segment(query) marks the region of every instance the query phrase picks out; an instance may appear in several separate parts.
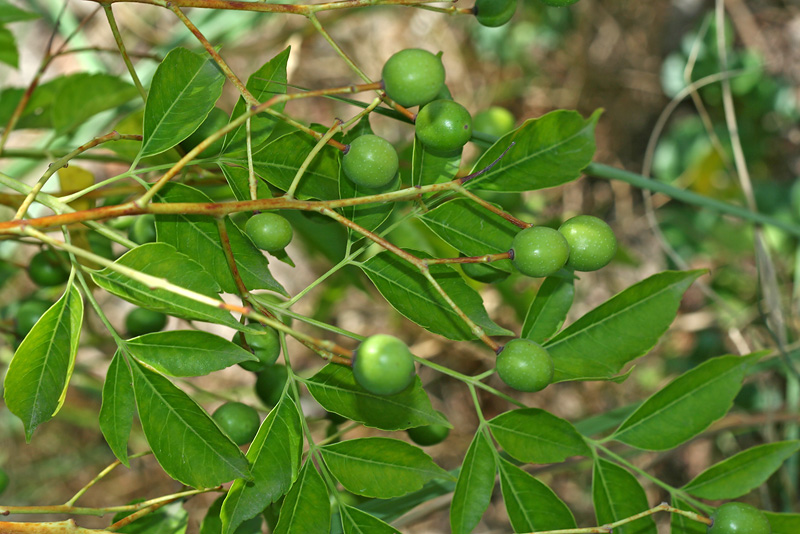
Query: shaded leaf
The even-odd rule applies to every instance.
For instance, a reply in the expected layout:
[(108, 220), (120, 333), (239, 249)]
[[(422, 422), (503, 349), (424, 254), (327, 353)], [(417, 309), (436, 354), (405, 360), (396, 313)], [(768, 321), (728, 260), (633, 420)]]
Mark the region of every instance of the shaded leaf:
[(40, 17), (39, 15), (33, 12), (23, 10), (13, 5), (6, 0), (0, 0), (0, 24), (4, 24), (35, 19)]
[[(109, 268), (105, 268), (91, 274), (95, 283), (107, 291), (138, 306), (188, 319), (212, 322), (237, 328), (241, 326), (230, 313), (215, 306), (207, 305), (173, 293), (165, 289), (153, 289)], [(135, 248), (118, 259), (115, 263), (155, 277), (165, 279), (173, 284), (211, 298), (218, 299), (219, 285), (204, 269), (201, 265), (188, 256), (177, 251), (170, 245), (163, 243), (149, 243)]]
[(344, 534), (400, 534), (400, 532), (381, 520), (367, 513), (355, 508), (345, 505), (339, 507), (343, 530)]
[(415, 378), (414, 385), (400, 393), (390, 396), (381, 396), (367, 391), (357, 384), (351, 369), (341, 365), (328, 364), (305, 383), (309, 392), (326, 410), (371, 427), (391, 431), (432, 424), (450, 425), (444, 416), (432, 408), (430, 401), (418, 377)]
[[(220, 168), (237, 200), (251, 200), (249, 185), (249, 172), (246, 167), (233, 166), (229, 165), (219, 165)], [(260, 178), (256, 176), (257, 190), (257, 198), (272, 198), (272, 195), (267, 184)]]
[[(594, 464), (592, 487), (593, 500), (597, 524), (604, 525), (635, 515), (650, 508), (645, 492), (634, 476), (625, 469), (599, 457)], [(651, 515), (613, 529), (615, 534), (657, 534), (656, 525)]]
[(131, 360), (136, 404), (144, 434), (156, 459), (167, 474), (184, 484), (198, 488), (213, 487), (236, 478), (250, 478), (248, 463), (241, 451), (219, 428), (209, 415), (186, 394), (164, 377)]
[(489, 506), (495, 482), (496, 464), (496, 452), (490, 440), (485, 431), (479, 428), (474, 437), (466, 454), (459, 474), (450, 508), (450, 517), (451, 531), (455, 534), (465, 534), (471, 532), (477, 525)]
[(449, 474), (434, 463), (430, 457), (419, 448), (399, 440), (375, 437), (355, 439), (325, 446), (320, 449), (325, 463), (333, 475), (347, 490), (353, 493), (370, 497), (389, 498), (406, 494), (421, 488), (425, 482), (437, 478), (449, 478)]
[[(423, 328), (453, 340), (469, 340), (477, 337), (416, 267), (388, 252), (384, 252), (376, 255), (360, 265), (384, 298), (400, 313)], [(479, 294), (467, 285), (457, 272), (447, 265), (430, 265), (430, 273), (448, 295), (474, 323), (480, 326), (487, 335), (513, 335), (513, 333), (497, 325), (489, 318)], [(429, 256), (417, 251), (408, 251), (418, 257), (425, 258)]]
[(184, 48), (175, 48), (169, 52), (157, 68), (152, 81), (145, 107), (141, 157), (151, 156), (172, 148), (185, 139), (201, 125), (221, 95), (225, 77), (210, 57), (194, 53)]
[(25, 427), (26, 441), (30, 442), (35, 428), (55, 416), (63, 404), (69, 380), (73, 371), (83, 317), (83, 302), (77, 289), (69, 283), (65, 292), (60, 299), (47, 310), (26, 336), (16, 351), (9, 365), (4, 381), (4, 399), (8, 410), (21, 419)]
[[(222, 521), (220, 517), (220, 513), (225, 496), (223, 495), (216, 499), (206, 513), (200, 526), (199, 534), (222, 534)], [(235, 534), (262, 534), (262, 516), (258, 515), (249, 520), (245, 521), (236, 529)]]
[(520, 127), (504, 136), (483, 154), (473, 168), (473, 172), (483, 169), (493, 162), (514, 142), (515, 144), (491, 170), (467, 183), (467, 188), (512, 192), (528, 191), (556, 186), (577, 179), (583, 170), (592, 160), (595, 150), (594, 130), (600, 115), (598, 110), (588, 119), (584, 119), (575, 111), (557, 110), (536, 119), (529, 119)]
[(203, 376), (241, 362), (258, 360), (252, 353), (229, 341), (208, 332), (194, 330), (172, 331), (151, 333), (134, 338), (126, 343), (129, 352), (141, 362), (161, 373), (175, 377)]
[(58, 87), (58, 91), (53, 100), (58, 103), (52, 107), (52, 116), (53, 126), (59, 134), (66, 133), (81, 125), (96, 114), (122, 105), (139, 95), (135, 87), (117, 77), (106, 74), (97, 74), (79, 73), (64, 78)]
[(569, 422), (541, 409), (531, 408), (508, 411), (489, 421), (488, 425), (494, 437), (507, 453), (519, 461), (529, 463), (559, 463), (572, 456), (590, 456), (591, 452), (583, 438)]
[(253, 480), (248, 481), (240, 479), (235, 481), (229, 490), (222, 507), (221, 516), (223, 524), (223, 534), (231, 533), (244, 521), (255, 516), (289, 490), (298, 474), (301, 462), (301, 450), (303, 441), (300, 417), (297, 407), (291, 397), (285, 396), (263, 422), (247, 453), (247, 459), (251, 465)]
[(0, 63), (4, 63), (16, 69), (18, 65), (19, 56), (15, 38), (12, 32), (8, 29), (0, 25)]
[(274, 534), (328, 534), (331, 520), (330, 515), (330, 503), (327, 488), (322, 478), (314, 466), (313, 461), (307, 460), (303, 466), (297, 479), (283, 501), (278, 522), (275, 528)]
[(635, 447), (650, 450), (664, 450), (672, 448), (702, 432), (714, 421), (725, 415), (739, 391), (743, 379), (751, 365), (764, 354), (757, 353), (749, 357), (723, 356), (709, 360), (685, 373), (646, 400), (631, 416), (626, 419), (612, 437), (617, 440)]
[(532, 340), (541, 344), (558, 331), (564, 322), (572, 305), (574, 296), (574, 280), (555, 276), (549, 276), (543, 281), (531, 305), (525, 318), (520, 337)]
[(102, 392), (102, 402), (99, 417), (99, 423), (101, 431), (113, 453), (126, 467), (130, 467), (127, 448), (135, 410), (135, 403), (132, 379), (130, 371), (119, 349), (115, 354), (108, 369)]
[(427, 185), (445, 182), (453, 179), (457, 174), (460, 167), (462, 156), (462, 151), (458, 150), (453, 153), (444, 155), (434, 154), (426, 150), (415, 136), (413, 144), (413, 148), (411, 176), (411, 182), (413, 186)]
[[(671, 534), (707, 534), (707, 526), (682, 515), (673, 513), (671, 516)], [(672, 502), (673, 507), (688, 511), (697, 512), (697, 510), (688, 505), (689, 504), (673, 495)]]
[(501, 487), (504, 501), (508, 515), (515, 532), (526, 532), (576, 528), (576, 522), (570, 510), (548, 486), (518, 467), (501, 458), (499, 463)]
[(732, 499), (742, 496), (763, 484), (774, 473), (780, 468), (784, 461), (800, 450), (800, 441), (793, 440), (766, 444), (749, 448), (706, 469), (682, 488), (689, 493), (704, 499)]
[(554, 382), (569, 380), (608, 379), (617, 374), (625, 364), (642, 355), (652, 348), (674, 319), (683, 294), (692, 282), (706, 271), (699, 270), (682, 272), (678, 271), (666, 271), (652, 276), (630, 287), (583, 316), (550, 340), (545, 346), (554, 359), (555, 371)]
[[(236, 285), (222, 246), (217, 225), (213, 218), (199, 215), (156, 215), (156, 226), (158, 241), (170, 244), (180, 252), (194, 258), (201, 259), (204, 269), (213, 276), (225, 293), (237, 293)], [(287, 295), (282, 286), (274, 279), (269, 271), (269, 260), (228, 216), (224, 218), (230, 244), (242, 280), (247, 289), (266, 289)], [(165, 186), (157, 197), (161, 202), (213, 202), (213, 200), (197, 189), (181, 184), (176, 183)]]
[(770, 524), (772, 530), (772, 534), (797, 534), (800, 530), (800, 514), (794, 513), (782, 513), (764, 512)]

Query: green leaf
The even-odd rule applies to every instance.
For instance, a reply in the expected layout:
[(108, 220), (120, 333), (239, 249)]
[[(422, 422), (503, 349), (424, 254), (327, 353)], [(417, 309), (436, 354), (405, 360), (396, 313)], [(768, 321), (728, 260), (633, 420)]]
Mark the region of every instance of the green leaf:
[[(188, 516), (187, 512), (183, 507), (183, 502), (179, 500), (166, 505), (138, 518), (133, 522), (126, 525), (115, 531), (121, 534), (185, 534), (188, 522)], [(115, 523), (136, 512), (126, 511), (116, 513), (110, 523)], [(131, 500), (131, 504), (140, 502), (144, 499)]]
[[(645, 492), (634, 476), (625, 469), (599, 457), (594, 464), (592, 491), (597, 525), (605, 525), (637, 514), (650, 508)], [(652, 516), (648, 516), (615, 528), (613, 534), (657, 534), (656, 526)]]
[(724, 356), (711, 359), (685, 373), (646, 400), (634, 413), (623, 422), (612, 438), (637, 448), (652, 450), (664, 450), (671, 449), (702, 432), (714, 421), (725, 415), (729, 409), (741, 386), (742, 381), (751, 365), (761, 357), (763, 352), (748, 357)]
[(221, 95), (225, 77), (210, 57), (197, 54), (183, 48), (175, 48), (169, 52), (159, 65), (154, 75), (146, 102), (144, 115), (143, 138), (140, 156), (145, 157), (154, 155), (170, 149), (185, 139), (201, 125)]
[(10, 362), (4, 381), (4, 400), (8, 409), (23, 421), (27, 441), (30, 442), (35, 428), (55, 416), (63, 404), (66, 394), (68, 383), (73, 371), (83, 317), (83, 302), (77, 289), (70, 284), (61, 298), (46, 311), (23, 340)]
[(223, 524), (223, 534), (230, 534), (244, 521), (258, 514), (268, 505), (274, 502), (289, 490), (297, 476), (300, 468), (303, 439), (301, 422), (297, 407), (290, 397), (285, 396), (271, 412), (262, 424), (247, 453), (247, 459), (251, 465), (253, 480), (247, 481), (240, 479), (235, 481), (229, 490), (222, 507), (221, 516)]
[(455, 534), (468, 534), (476, 527), (489, 505), (495, 482), (496, 464), (496, 452), (487, 434), (483, 429), (479, 428), (474, 437), (466, 454), (459, 474), (450, 508), (450, 516), (451, 532)]
[(800, 441), (792, 440), (766, 444), (750, 448), (708, 468), (683, 487), (687, 492), (700, 498), (713, 500), (732, 499), (742, 496), (762, 485), (775, 472), (780, 468), (784, 461), (800, 450)]
[(800, 530), (800, 514), (794, 513), (782, 513), (764, 512), (771, 526), (772, 532), (771, 534), (797, 534)]
[[(212, 322), (226, 325), (236, 329), (241, 326), (230, 313), (215, 306), (207, 305), (173, 293), (164, 289), (153, 289), (109, 268), (92, 273), (93, 280), (103, 289), (138, 306), (188, 319)], [(165, 279), (175, 285), (215, 299), (219, 298), (218, 293), (220, 287), (201, 265), (188, 256), (180, 253), (170, 245), (163, 243), (149, 243), (135, 248), (118, 259), (115, 263), (155, 277)]]
[(254, 355), (235, 344), (211, 333), (195, 330), (156, 332), (140, 336), (128, 341), (126, 345), (130, 353), (140, 361), (160, 373), (175, 377), (203, 376), (241, 362), (258, 360)]
[(325, 463), (333, 475), (347, 490), (353, 493), (370, 497), (389, 498), (406, 494), (421, 488), (425, 482), (437, 478), (447, 478), (451, 476), (433, 462), (429, 456), (416, 446), (394, 439), (374, 437), (355, 439), (325, 446), (320, 449)]
[(574, 296), (574, 280), (555, 276), (549, 276), (543, 281), (531, 305), (525, 318), (520, 337), (532, 340), (541, 344), (558, 331), (564, 322), (572, 305)]
[(572, 456), (590, 456), (591, 452), (583, 438), (568, 421), (557, 417), (544, 410), (532, 408), (507, 411), (491, 420), (488, 424), (493, 436), (507, 453), (521, 462), (542, 464), (561, 462)]
[(628, 288), (588, 313), (555, 336), (545, 345), (554, 360), (555, 368), (554, 382), (570, 380), (608, 379), (617, 374), (625, 364), (644, 354), (652, 348), (674, 319), (683, 294), (692, 282), (706, 271), (699, 270), (681, 272), (666, 271), (652, 276)]
[(601, 111), (596, 112), (586, 121), (575, 111), (556, 110), (537, 119), (527, 120), (522, 126), (504, 136), (485, 152), (473, 167), (473, 172), (486, 168), (493, 162), (514, 142), (515, 144), (490, 171), (471, 180), (465, 187), (496, 191), (519, 192), (552, 187), (577, 179), (583, 170), (592, 160), (595, 150), (594, 130)]
[[(289, 188), (298, 170), (316, 144), (316, 140), (303, 132), (292, 130), (288, 133), (274, 134), (260, 147), (253, 150), (253, 167), (255, 173), (277, 188), (285, 191)], [(338, 198), (339, 150), (327, 145), (315, 157), (305, 171), (302, 179), (295, 193), (296, 198), (303, 199), (315, 198), (325, 200)], [(223, 154), (220, 162), (246, 167), (247, 161), (243, 155), (231, 154)]]
[[(286, 93), (287, 85), (287, 64), (291, 48), (287, 48), (266, 63), (249, 77), (246, 87), (252, 96), (260, 102), (264, 102), (275, 95)], [(266, 113), (261, 113), (250, 119), (251, 145), (256, 150), (268, 138), (275, 128), (276, 119)], [(223, 154), (230, 157), (234, 155), (241, 157), (246, 154), (246, 142), (247, 132), (246, 123), (227, 133), (224, 142)], [(244, 99), (240, 98), (233, 110), (232, 119), (236, 118), (244, 113), (247, 107)], [(285, 101), (272, 107), (275, 111), (284, 111)]]
[[(229, 165), (219, 165), (236, 199), (242, 201), (247, 200), (251, 200), (249, 185), (249, 172), (246, 167), (233, 166)], [(257, 190), (257, 198), (261, 199), (266, 198), (271, 198), (272, 195), (267, 184), (260, 178), (256, 176)]]
[(164, 377), (131, 360), (136, 404), (144, 434), (156, 459), (168, 475), (186, 485), (198, 488), (210, 488), (237, 478), (250, 478), (250, 473), (247, 461), (241, 451), (219, 428), (209, 415), (186, 394)]
[[(671, 516), (671, 534), (706, 534), (708, 529), (706, 525), (682, 515), (673, 513)], [(690, 506), (684, 501), (674, 496), (672, 498), (672, 506), (679, 509), (689, 511), (696, 512), (696, 510)]]
[(455, 487), (455, 480), (434, 480), (425, 484), (422, 489), (402, 496), (389, 499), (372, 499), (359, 505), (359, 509), (364, 511), (387, 522), (393, 521), (421, 504), (428, 502), (437, 497), (453, 492)]
[(412, 167), (411, 174), (413, 186), (427, 185), (449, 181), (455, 178), (459, 170), (463, 151), (459, 150), (454, 153), (446, 155), (440, 155), (434, 154), (426, 150), (415, 136), (413, 144)]
[(60, 82), (59, 89), (53, 100), (57, 104), (52, 107), (52, 116), (53, 126), (58, 133), (62, 134), (67, 133), (79, 126), (98, 113), (119, 107), (139, 95), (135, 87), (114, 76), (106, 74), (96, 74), (81, 73), (66, 77)]
[(132, 379), (130, 371), (119, 349), (115, 354), (108, 369), (102, 392), (102, 402), (99, 417), (99, 423), (101, 431), (113, 453), (126, 467), (130, 467), (127, 448), (135, 410), (135, 403)]
[(0, 26), (0, 63), (4, 63), (16, 69), (18, 65), (19, 56), (15, 38), (12, 32), (3, 26)]
[[(376, 255), (360, 265), (384, 298), (400, 313), (423, 328), (453, 340), (469, 340), (477, 337), (423, 275), (415, 267), (391, 253), (385, 252)], [(497, 325), (489, 318), (479, 294), (467, 285), (460, 275), (448, 265), (430, 265), (430, 273), (457, 306), (488, 335), (513, 335), (513, 333)], [(427, 254), (412, 250), (408, 252), (425, 259)]]
[[(15, 128), (19, 129), (26, 128), (52, 128), (52, 110), (55, 99), (63, 83), (72, 76), (62, 76), (37, 86), (25, 107)], [(0, 92), (0, 124), (6, 125), (26, 91), (24, 88), (6, 88)]]
[(313, 461), (307, 460), (303, 466), (297, 479), (283, 501), (278, 522), (275, 528), (274, 534), (328, 534), (331, 520), (330, 515), (330, 503), (327, 489), (322, 478), (314, 466)]
[(339, 507), (343, 530), (344, 534), (400, 534), (400, 532), (381, 520), (367, 513), (355, 508), (345, 505)]
[(361, 423), (366, 426), (391, 431), (432, 424), (450, 425), (446, 418), (439, 412), (433, 409), (429, 399), (417, 376), (413, 386), (396, 395), (382, 396), (371, 393), (363, 389), (355, 380), (352, 370), (342, 365), (328, 364), (305, 383), (309, 392), (327, 411), (336, 413), (350, 420)]
[(512, 526), (515, 532), (526, 532), (576, 528), (576, 522), (570, 510), (549, 487), (518, 467), (501, 458), (499, 463), (502, 494), (508, 515)]
[[(514, 237), (521, 230), (509, 221), (489, 211), (468, 199), (458, 199), (445, 203), (419, 217), (434, 233), (466, 256), (477, 256), (492, 253), (504, 253), (509, 251)], [(512, 272), (510, 260), (493, 261), (490, 265), (507, 272)]]
[[(225, 496), (219, 496), (214, 502), (208, 510), (201, 524), (199, 534), (222, 534), (222, 521), (220, 517), (220, 513)], [(263, 521), (262, 516), (258, 515), (243, 523), (236, 529), (235, 534), (261, 534)]]
[[(178, 251), (191, 257), (201, 259), (203, 267), (219, 284), (224, 292), (236, 294), (237, 288), (220, 241), (219, 230), (214, 219), (206, 216), (178, 214), (174, 215), (156, 215), (156, 229), (159, 242), (167, 243), (175, 247)], [(268, 259), (227, 216), (225, 222), (231, 248), (242, 280), (248, 289), (266, 289), (287, 295), (284, 289), (270, 274)], [(157, 197), (160, 202), (213, 202), (213, 200), (197, 189), (181, 184), (175, 183), (165, 186)]]
[(40, 17), (38, 14), (20, 9), (17, 7), (11, 4), (6, 0), (0, 0), (0, 24), (4, 24), (35, 19)]

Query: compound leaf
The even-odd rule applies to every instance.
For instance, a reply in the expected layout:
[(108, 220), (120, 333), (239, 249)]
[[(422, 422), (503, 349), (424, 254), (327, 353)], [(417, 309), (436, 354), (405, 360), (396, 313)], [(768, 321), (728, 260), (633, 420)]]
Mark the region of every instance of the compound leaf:
[(383, 521), (365, 512), (347, 505), (343, 505), (339, 507), (343, 530), (344, 534), (400, 534), (400, 532)]
[(411, 173), (412, 181), (412, 185), (416, 186), (427, 185), (445, 182), (453, 179), (457, 174), (459, 170), (462, 157), (462, 151), (458, 150), (451, 154), (443, 155), (434, 154), (426, 150), (416, 137), (413, 143), (412, 166)]
[(51, 108), (53, 126), (58, 133), (63, 134), (68, 132), (79, 126), (98, 113), (121, 106), (140, 94), (135, 87), (114, 76), (106, 74), (98, 74), (78, 73), (64, 78), (58, 85), (58, 91), (53, 100), (58, 103)]
[(561, 462), (572, 456), (590, 456), (591, 452), (582, 437), (569, 422), (541, 409), (530, 408), (508, 411), (489, 421), (488, 424), (493, 436), (504, 450), (510, 455), (521, 462), (542, 464)]
[(450, 517), (451, 531), (455, 534), (467, 534), (475, 528), (486, 511), (490, 503), (495, 481), (495, 474), (497, 469), (495, 451), (490, 439), (484, 430), (479, 428), (474, 437), (467, 451), (459, 474), (450, 508)]
[(330, 502), (328, 492), (323, 479), (317, 471), (312, 461), (308, 460), (303, 466), (296, 481), (286, 496), (281, 507), (278, 523), (275, 528), (274, 534), (328, 534), (331, 522), (330, 513)]
[(127, 446), (135, 412), (135, 403), (132, 379), (130, 371), (119, 349), (113, 357), (108, 369), (102, 392), (102, 402), (99, 417), (99, 423), (101, 431), (113, 453), (126, 467), (130, 467), (128, 457)]
[(566, 318), (574, 299), (574, 279), (554, 276), (546, 277), (532, 302), (524, 321), (520, 337), (532, 340), (541, 344), (558, 331)]
[(515, 532), (528, 532), (576, 528), (576, 522), (570, 510), (548, 486), (518, 467), (501, 458), (499, 466), (502, 495), (511, 524)]
[[(634, 515), (646, 510), (650, 507), (644, 490), (633, 475), (625, 469), (599, 457), (594, 464), (592, 488), (593, 500), (597, 524), (602, 525), (614, 522)], [(651, 515), (613, 529), (616, 534), (657, 534), (656, 525)]]

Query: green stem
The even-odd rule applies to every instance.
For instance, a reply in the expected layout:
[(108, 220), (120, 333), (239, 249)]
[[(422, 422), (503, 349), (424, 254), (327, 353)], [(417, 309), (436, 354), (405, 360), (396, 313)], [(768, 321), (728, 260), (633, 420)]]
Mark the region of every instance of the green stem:
[(142, 84), (137, 74), (128, 54), (110, 5), (103, 5), (108, 22), (114, 38), (124, 62), (133, 82), (140, 94), (142, 100), (146, 102), (147, 98), (147, 93)]

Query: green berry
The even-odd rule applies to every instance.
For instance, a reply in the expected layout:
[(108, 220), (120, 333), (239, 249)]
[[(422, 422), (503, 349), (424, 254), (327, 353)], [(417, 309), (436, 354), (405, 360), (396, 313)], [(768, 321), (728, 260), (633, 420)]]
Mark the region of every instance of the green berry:
[(384, 88), (388, 96), (397, 103), (405, 107), (409, 107), (426, 104), (435, 98), (441, 89), (445, 79), (445, 71), (440, 58), (436, 55), (421, 49), (406, 49), (396, 53), (385, 63), (382, 73)]
[(474, 11), (477, 20), (482, 26), (491, 27), (498, 27), (507, 23), (514, 15), (516, 8), (516, 0), (477, 0), (475, 4)]
[(515, 268), (523, 274), (533, 277), (543, 277), (553, 274), (565, 265), (570, 254), (570, 249), (567, 241), (562, 234), (552, 228), (541, 226), (525, 228), (515, 236), (512, 242), (512, 249), (513, 253), (512, 262)]
[(450, 430), (447, 426), (438, 424), (434, 424), (407, 429), (407, 433), (410, 439), (420, 446), (429, 446), (437, 444), (443, 441), (448, 437)]
[[(186, 139), (179, 144), (187, 153), (207, 138), (227, 125), (229, 121), (228, 114), (219, 108), (215, 107), (209, 113), (209, 114), (200, 126)], [(224, 135), (221, 138), (215, 141), (208, 147), (200, 153), (197, 157), (203, 158), (216, 156), (221, 151), (224, 140)]]
[(353, 359), (353, 372), (358, 383), (366, 390), (377, 395), (394, 395), (406, 389), (414, 381), (415, 373), (415, 365), (412, 355), (404, 342), (393, 336), (382, 334), (377, 334), (368, 338), (361, 343), (356, 352)]
[(52, 306), (51, 302), (36, 299), (32, 299), (24, 302), (18, 307), (15, 315), (16, 321), (16, 333), (21, 337), (26, 336), (47, 310)]
[(284, 249), (291, 241), (293, 236), (293, 231), (290, 222), (280, 215), (268, 212), (255, 215), (248, 220), (245, 226), (246, 233), (258, 248), (271, 252), (277, 252)]
[(519, 338), (508, 342), (497, 356), (496, 365), (497, 372), (503, 382), (514, 389), (526, 392), (534, 392), (542, 390), (551, 383), (554, 373), (554, 366), (552, 358), (545, 348), (530, 340)]
[(342, 167), (345, 174), (354, 184), (369, 188), (381, 188), (391, 183), (397, 174), (399, 163), (399, 159), (395, 148), (387, 141), (379, 136), (368, 134), (357, 138), (348, 146), (342, 161)]
[(257, 379), (255, 385), (255, 392), (260, 399), (267, 407), (271, 408), (278, 404), (281, 398), (288, 376), (288, 370), (286, 366), (281, 364), (276, 364), (261, 371), (257, 375)]
[(125, 323), (127, 332), (131, 337), (135, 337), (150, 333), (157, 332), (163, 329), (166, 325), (168, 317), (165, 314), (143, 308), (135, 308), (126, 316)]
[(769, 534), (772, 532), (770, 523), (762, 512), (749, 504), (736, 502), (730, 502), (722, 505), (711, 516), (713, 523), (707, 530), (707, 534)]
[(50, 287), (60, 285), (69, 280), (69, 260), (66, 254), (47, 249), (36, 254), (32, 257), (28, 266), (28, 274), (32, 281), (41, 287)]
[(565, 7), (574, 4), (579, 0), (540, 0), (547, 5), (555, 7)]
[(476, 131), (492, 135), (497, 137), (501, 137), (514, 129), (516, 120), (512, 113), (503, 107), (493, 106), (476, 114), (473, 120), (473, 131)]
[(212, 417), (223, 431), (230, 437), (232, 441), (238, 445), (243, 445), (251, 442), (256, 435), (261, 422), (258, 412), (253, 408), (245, 404), (238, 402), (227, 402), (219, 407), (213, 414)]
[[(276, 329), (256, 323), (248, 325), (253, 328), (258, 329), (261, 333), (245, 333), (244, 337), (247, 344), (259, 361), (245, 361), (238, 364), (248, 371), (257, 373), (275, 364), (281, 352), (280, 337)], [(241, 338), (238, 332), (233, 337), (233, 343), (240, 344)]]
[(460, 265), (465, 275), (474, 280), (489, 284), (505, 280), (509, 275), (509, 273), (486, 263), (464, 263)]
[(566, 265), (578, 271), (594, 271), (607, 265), (615, 256), (617, 248), (617, 241), (613, 231), (605, 222), (598, 218), (586, 215), (582, 215), (571, 218), (562, 224), (559, 231), (565, 238), (569, 246), (569, 258)]
[(0, 494), (1, 494), (5, 491), (9, 484), (9, 477), (5, 471), (1, 467), (0, 469)]
[(146, 214), (138, 217), (128, 231), (128, 235), (131, 240), (140, 245), (156, 241), (156, 237), (155, 216), (151, 214)]
[(422, 108), (418, 114), (415, 123), (416, 136), (426, 149), (438, 153), (450, 153), (463, 147), (472, 136), (472, 119), (468, 111), (460, 104), (454, 101), (446, 100), (435, 100)]

